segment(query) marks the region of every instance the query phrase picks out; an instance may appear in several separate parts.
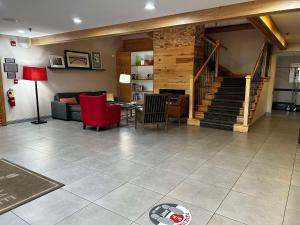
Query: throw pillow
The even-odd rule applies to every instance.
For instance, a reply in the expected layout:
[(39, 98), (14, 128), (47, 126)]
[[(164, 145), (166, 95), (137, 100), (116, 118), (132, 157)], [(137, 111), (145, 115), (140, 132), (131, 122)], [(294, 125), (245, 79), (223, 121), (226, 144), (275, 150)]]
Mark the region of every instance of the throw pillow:
[(73, 98), (60, 98), (60, 102), (72, 105), (74, 105), (78, 104), (78, 103), (75, 97), (71, 97)]
[(107, 93), (107, 101), (109, 101), (113, 102), (114, 101), (114, 97), (113, 93)]

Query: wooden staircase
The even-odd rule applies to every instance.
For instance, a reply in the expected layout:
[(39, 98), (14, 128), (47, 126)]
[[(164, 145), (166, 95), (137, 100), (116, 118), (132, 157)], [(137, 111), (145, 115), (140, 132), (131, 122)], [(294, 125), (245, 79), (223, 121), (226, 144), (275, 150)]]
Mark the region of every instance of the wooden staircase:
[[(249, 127), (252, 125), (257, 107), (266, 77), (268, 77), (272, 46), (272, 45), (266, 42), (263, 46), (261, 50), (254, 69), (250, 75), (241, 75), (235, 74), (220, 65), (219, 60), (220, 55), (219, 51), (221, 45), (219, 41), (215, 43), (210, 40), (206, 40), (209, 45), (211, 50), (208, 55), (207, 59), (192, 81), (191, 82), (191, 88), (192, 92), (190, 108), (190, 114), (188, 122), (191, 125), (196, 125), (227, 130), (243, 132), (248, 132)], [(212, 67), (212, 62), (216, 64)], [(223, 73), (223, 77), (219, 75)]]
[(226, 78), (221, 78), (222, 80), (217, 90), (214, 90), (213, 94), (208, 95), (204, 101), (202, 101), (203, 105), (198, 112), (195, 112), (195, 118), (200, 119), (200, 126), (229, 130), (233, 130), (234, 125), (237, 121), (238, 116), (240, 116), (243, 105), (245, 93), (245, 78), (228, 77), (224, 77)]

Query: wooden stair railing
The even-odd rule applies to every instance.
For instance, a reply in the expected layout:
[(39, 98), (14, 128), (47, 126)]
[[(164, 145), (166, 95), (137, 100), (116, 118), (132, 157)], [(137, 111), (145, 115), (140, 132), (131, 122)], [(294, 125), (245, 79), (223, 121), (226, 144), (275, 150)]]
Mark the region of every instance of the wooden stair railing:
[(245, 77), (246, 81), (245, 93), (243, 121), (243, 126), (248, 128), (251, 123), (253, 116), (253, 111), (255, 110), (257, 99), (257, 94), (263, 78), (267, 77), (268, 76), (269, 68), (268, 69), (271, 55), (270, 52), (272, 48), (272, 46), (270, 43), (266, 42), (267, 43), (264, 43), (254, 68), (253, 72)]
[(189, 122), (189, 124), (194, 124), (192, 122), (195, 118), (195, 111), (198, 111), (199, 108), (206, 95), (212, 88), (215, 81), (216, 77), (218, 77), (219, 69), (220, 45), (221, 46), (220, 42), (218, 41), (215, 42), (204, 36), (202, 37), (206, 44), (211, 50), (208, 54), (207, 58), (199, 70), (194, 77), (190, 82), (190, 88), (191, 92), (190, 97)]

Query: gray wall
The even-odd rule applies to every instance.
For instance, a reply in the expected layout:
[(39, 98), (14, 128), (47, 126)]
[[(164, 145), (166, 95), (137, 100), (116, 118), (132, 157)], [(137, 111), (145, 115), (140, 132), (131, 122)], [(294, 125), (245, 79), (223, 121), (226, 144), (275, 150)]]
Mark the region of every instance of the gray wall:
[(72, 70), (48, 70), (48, 81), (42, 82), (38, 82), (39, 90), (40, 110), (42, 116), (47, 116), (51, 114), (50, 103), (55, 93), (60, 92), (92, 91), (101, 90), (117, 94), (117, 79), (115, 53), (120, 49), (122, 42), (119, 37), (96, 39), (44, 46), (32, 46), (31, 48), (11, 47), (10, 40), (15, 40), (16, 37), (0, 35), (0, 56), (3, 62), (3, 58), (15, 58), (20, 70), (17, 76), (20, 79), (18, 84), (14, 84), (13, 80), (7, 79), (2, 67), (3, 84), (4, 92), (11, 88), (15, 88), (16, 107), (10, 108), (6, 100), (6, 112), (7, 120), (10, 121), (25, 119), (35, 117), (36, 113), (36, 108), (34, 86), (34, 82), (30, 81), (22, 80), (22, 69), (24, 65), (33, 66), (47, 66), (49, 63), (49, 55), (64, 55), (64, 50), (70, 50), (86, 52), (97, 51), (102, 51), (104, 72), (98, 71)]

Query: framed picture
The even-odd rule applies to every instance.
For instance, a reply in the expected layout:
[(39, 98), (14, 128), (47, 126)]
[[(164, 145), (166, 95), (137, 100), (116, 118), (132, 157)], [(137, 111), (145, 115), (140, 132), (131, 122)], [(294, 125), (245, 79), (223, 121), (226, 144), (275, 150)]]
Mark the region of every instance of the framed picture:
[(67, 67), (72, 68), (76, 68), (89, 69), (91, 68), (90, 59), (90, 54), (86, 52), (79, 52), (66, 50), (65, 52)]
[(64, 58), (63, 56), (49, 55), (50, 67), (53, 68), (65, 68), (65, 63)]
[(17, 73), (18, 71), (18, 65), (14, 63), (6, 63), (2, 64), (4, 65), (4, 72), (13, 72)]
[(15, 58), (5, 58), (5, 63), (15, 63)]
[(92, 57), (91, 56), (92, 60), (92, 69), (94, 70), (98, 70), (102, 69), (102, 63), (101, 52), (93, 52), (91, 53)]

